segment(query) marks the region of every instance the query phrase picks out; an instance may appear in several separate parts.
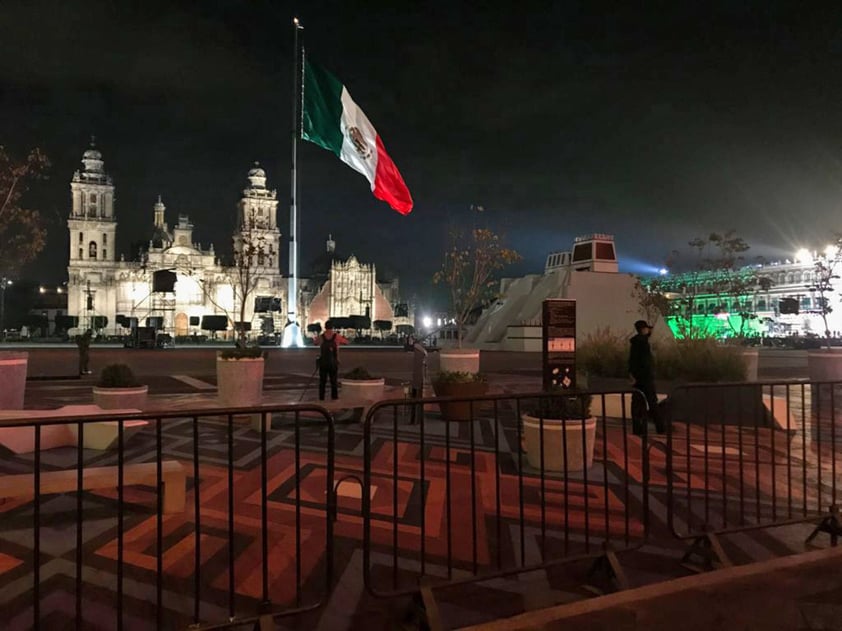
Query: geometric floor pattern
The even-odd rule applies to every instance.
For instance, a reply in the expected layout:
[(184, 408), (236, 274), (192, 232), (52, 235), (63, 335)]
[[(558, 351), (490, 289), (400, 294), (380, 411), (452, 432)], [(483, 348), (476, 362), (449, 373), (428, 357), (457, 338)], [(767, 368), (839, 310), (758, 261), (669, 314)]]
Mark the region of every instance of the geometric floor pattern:
[[(232, 428), (220, 417), (165, 420), (162, 426), (162, 459), (181, 462), (187, 470), (187, 500), (184, 512), (163, 515), (159, 525), (154, 487), (126, 486), (121, 500), (113, 488), (83, 492), (80, 536), (76, 493), (44, 495), (39, 503), (39, 603), (41, 628), (72, 628), (78, 598), (85, 613), (82, 628), (117, 629), (118, 580), (122, 582), (122, 628), (155, 629), (158, 597), (161, 601), (162, 628), (185, 628), (192, 623), (222, 623), (230, 617), (323, 604), (318, 610), (277, 621), (282, 629), (392, 628), (406, 605), (406, 599), (379, 600), (366, 592), (362, 576), (379, 595), (411, 592), (421, 578), (455, 580), (598, 552), (606, 538), (620, 551), (632, 583), (644, 583), (685, 574), (677, 561), (684, 545), (669, 533), (670, 504), (678, 534), (697, 532), (705, 522), (718, 528), (820, 513), (835, 498), (842, 471), (840, 452), (816, 447), (809, 421), (783, 430), (676, 425), (670, 443), (674, 475), (672, 496), (667, 491), (665, 452), (657, 447), (649, 451), (649, 496), (644, 498), (644, 453), (640, 439), (618, 420), (598, 421), (593, 466), (586, 473), (544, 474), (530, 468), (520, 447), (518, 424), (511, 407), (503, 403), (472, 423), (444, 424), (433, 409), (425, 412), (423, 441), (420, 424), (410, 424), (406, 408), (376, 416), (368, 437), (359, 422), (335, 426), (333, 480), (338, 482), (336, 520), (328, 520), (328, 429), (323, 420), (305, 416), (296, 432), (288, 415), (277, 415), (266, 440), (266, 467), (262, 466), (260, 433), (236, 420)], [(444, 618), (467, 624), (587, 595), (581, 586), (590, 562), (584, 559), (562, 567), (442, 589), (439, 596)], [(8, 629), (32, 628), (35, 506), (31, 498), (0, 500), (0, 601)], [(799, 551), (807, 525), (734, 533), (723, 542), (736, 564)], [(134, 435), (124, 448), (126, 464), (155, 461), (154, 424)], [(45, 451), (40, 462), (44, 471), (74, 467), (78, 453), (74, 448)], [(0, 473), (31, 472), (32, 456), (2, 453)], [(84, 451), (85, 467), (115, 465), (115, 451)], [(370, 484), (360, 487), (367, 452), (370, 464)], [(367, 490), (371, 520), (362, 521), (362, 504)], [(261, 506), (264, 477), (266, 493), (265, 536)], [(77, 587), (77, 558), (82, 560), (80, 591)]]

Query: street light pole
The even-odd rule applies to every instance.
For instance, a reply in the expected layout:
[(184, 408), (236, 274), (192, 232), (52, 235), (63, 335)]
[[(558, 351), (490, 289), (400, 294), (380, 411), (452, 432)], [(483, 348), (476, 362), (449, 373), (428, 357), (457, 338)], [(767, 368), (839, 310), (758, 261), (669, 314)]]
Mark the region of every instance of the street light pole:
[(0, 341), (5, 341), (5, 296), (7, 287), (12, 285), (12, 281), (4, 276), (0, 278)]

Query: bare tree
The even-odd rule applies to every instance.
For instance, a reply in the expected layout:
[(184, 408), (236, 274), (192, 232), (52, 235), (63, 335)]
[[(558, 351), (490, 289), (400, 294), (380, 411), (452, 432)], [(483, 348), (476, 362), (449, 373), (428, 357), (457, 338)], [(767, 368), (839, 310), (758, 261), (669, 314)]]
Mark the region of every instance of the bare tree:
[(207, 283), (202, 283), (203, 293), (214, 306), (224, 312), (234, 326), (237, 346), (245, 347), (247, 343), (247, 333), (245, 321), (249, 299), (253, 297), (260, 282), (266, 276), (269, 266), (277, 264), (277, 253), (273, 251), (266, 237), (266, 228), (262, 218), (252, 209), (249, 213), (240, 217), (239, 227), (234, 239), (234, 247), (233, 264), (226, 269), (225, 278), (231, 285), (233, 292), (233, 316), (226, 306), (219, 303)]
[(829, 329), (828, 316), (833, 310), (830, 300), (833, 294), (835, 281), (839, 278), (837, 271), (842, 258), (842, 235), (837, 235), (833, 244), (821, 255), (814, 257), (812, 282), (805, 288), (818, 296), (818, 312), (823, 321), (826, 347), (830, 349), (831, 333)]
[(469, 316), (474, 309), (481, 306), (482, 302), (493, 294), (494, 283), (493, 278), (494, 272), (521, 259), (520, 255), (514, 250), (504, 247), (499, 236), (487, 228), (475, 228), (466, 234), (455, 229), (451, 234), (450, 247), (445, 253), (441, 269), (434, 275), (433, 282), (447, 285), (450, 295), (450, 301), (457, 328), (458, 344), (461, 349), (464, 328)]
[(17, 273), (21, 267), (35, 258), (44, 247), (46, 238), (46, 221), (38, 210), (27, 208), (21, 205), (32, 181), (46, 178), (45, 174), (50, 165), (49, 161), (39, 148), (32, 149), (24, 160), (18, 161), (8, 153), (4, 147), (0, 144), (0, 273), (10, 275)]
[[(679, 330), (684, 337), (694, 338), (710, 336), (711, 332), (694, 320), (694, 316), (699, 314), (699, 299), (713, 297), (716, 302), (715, 313), (721, 317), (735, 337), (742, 338), (747, 334), (747, 323), (757, 318), (755, 311), (745, 297), (769, 289), (772, 283), (771, 279), (758, 273), (757, 269), (746, 261), (745, 254), (751, 247), (732, 230), (724, 233), (712, 233), (707, 236), (693, 239), (688, 244), (694, 252), (694, 258), (689, 271), (681, 275), (679, 284), (669, 281), (672, 297), (672, 314), (676, 317)], [(670, 266), (678, 262), (678, 252), (673, 252)], [(738, 316), (738, 327), (733, 316)]]

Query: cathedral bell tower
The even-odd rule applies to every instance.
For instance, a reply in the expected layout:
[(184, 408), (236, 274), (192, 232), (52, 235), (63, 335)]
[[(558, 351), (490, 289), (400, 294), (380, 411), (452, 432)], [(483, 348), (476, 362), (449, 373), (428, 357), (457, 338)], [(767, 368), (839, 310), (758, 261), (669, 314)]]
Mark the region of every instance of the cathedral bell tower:
[(92, 138), (90, 147), (84, 152), (82, 159), (83, 168), (75, 172), (70, 185), (72, 204), (68, 219), (69, 241), (68, 286), (68, 314), (79, 315), (79, 329), (96, 329), (104, 327), (108, 321), (113, 327), (114, 300), (113, 283), (115, 264), (117, 223), (114, 211), (115, 189), (111, 178), (105, 171), (101, 152), (96, 149)]
[(117, 223), (114, 211), (114, 186), (111, 178), (105, 171), (101, 153), (95, 148), (93, 140), (89, 149), (84, 152), (82, 160), (83, 170), (75, 172), (71, 184), (72, 207), (68, 221), (68, 227), (70, 234), (70, 249), (69, 256), (70, 266), (79, 265), (95, 265), (102, 262), (115, 262), (115, 240)]
[(266, 173), (256, 162), (254, 167), (248, 173), (249, 186), (243, 190), (243, 196), (238, 205), (238, 228), (234, 235), (234, 252), (239, 256), (247, 249), (251, 250), (255, 259), (252, 264), (264, 268), (267, 274), (279, 274), (280, 234), (277, 224), (277, 191), (266, 188)]

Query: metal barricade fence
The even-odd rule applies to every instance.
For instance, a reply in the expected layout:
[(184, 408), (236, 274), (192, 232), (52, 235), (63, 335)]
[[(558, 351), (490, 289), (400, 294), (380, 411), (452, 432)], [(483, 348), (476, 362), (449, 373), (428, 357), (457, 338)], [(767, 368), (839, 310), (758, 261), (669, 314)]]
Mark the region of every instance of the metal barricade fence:
[[(576, 394), (573, 398), (592, 396), (592, 418), (553, 422), (551, 408), (571, 394), (502, 394), (469, 398), (435, 398), (383, 401), (372, 405), (364, 421), (365, 447), (363, 486), (364, 570), (366, 587), (375, 597), (417, 593), (419, 582), (447, 584), (484, 580), (588, 557), (603, 559), (610, 554), (612, 578), (621, 579), (613, 552), (635, 548), (647, 539), (646, 438), (631, 434), (631, 391)], [(461, 416), (470, 420), (446, 420)]]
[(664, 449), (653, 449), (650, 462), (651, 492), (656, 495), (665, 491), (669, 526), (677, 538), (695, 538), (820, 519), (835, 510), (842, 481), (842, 426), (836, 427), (842, 420), (842, 383), (791, 382), (693, 384), (677, 388), (670, 397), (667, 411), (670, 421)]
[[(227, 628), (315, 609), (325, 602), (333, 580), (333, 460), (335, 432), (331, 413), (313, 404), (249, 409), (222, 409), (64, 417), (0, 419), (0, 443), (15, 454), (3, 461), (0, 477), (0, 557), (7, 571), (0, 575), (0, 605), (4, 613), (4, 629), (39, 628), (55, 615), (74, 621), (76, 629), (94, 625), (113, 628)], [(268, 431), (272, 418), (284, 415), (278, 431)]]

